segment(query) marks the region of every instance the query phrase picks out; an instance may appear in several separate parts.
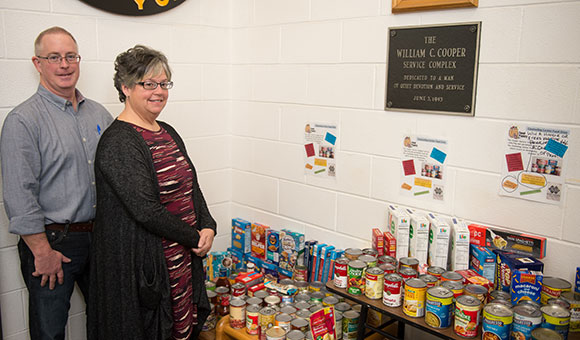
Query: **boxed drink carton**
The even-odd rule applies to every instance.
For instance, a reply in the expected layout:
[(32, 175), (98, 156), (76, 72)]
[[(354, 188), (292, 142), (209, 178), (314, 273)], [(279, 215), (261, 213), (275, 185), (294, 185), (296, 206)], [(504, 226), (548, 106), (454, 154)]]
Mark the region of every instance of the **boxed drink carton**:
[(495, 289), (504, 291), (509, 293), (510, 292), (512, 276), (515, 270), (523, 270), (543, 272), (544, 263), (530, 256), (527, 256), (511, 252), (494, 249), (493, 251), (496, 255), (496, 266), (495, 285)]
[(448, 261), (449, 269), (453, 271), (458, 270), (464, 270), (469, 268), (469, 230), (464, 222), (454, 217), (447, 220), (448, 224), (451, 228), (450, 243), (450, 248)]
[(409, 247), (409, 217), (407, 213), (393, 205), (389, 205), (388, 208), (389, 223), (390, 229), (391, 234), (395, 237), (397, 242), (396, 257), (398, 259), (402, 257), (408, 257)]
[(449, 243), (451, 232), (450, 226), (434, 214), (430, 213), (426, 215), (429, 222), (429, 239), (428, 262), (429, 266), (435, 266), (447, 269), (449, 253)]
[(484, 277), (493, 283), (495, 278), (495, 272), (496, 256), (491, 250), (486, 247), (470, 244), (470, 268), (480, 275)]
[(383, 232), (378, 228), (373, 228), (372, 231), (372, 246), (377, 252), (379, 257), (384, 255), (384, 239)]
[(266, 245), (267, 243), (266, 252), (266, 259), (277, 266), (278, 266), (279, 262), (280, 254), (280, 232), (276, 230), (268, 229), (266, 235), (267, 233), (267, 240)]
[(524, 300), (530, 300), (539, 304), (541, 300), (541, 294), (543, 282), (543, 273), (538, 271), (519, 270), (515, 270), (512, 275), (511, 286), (511, 301), (514, 305)]
[(283, 269), (294, 271), (294, 267), (297, 265), (303, 265), (303, 261), (305, 242), (303, 233), (295, 232), (287, 229), (283, 229), (280, 233), (280, 250), (281, 248), (279, 266)]
[(328, 270), (328, 266), (330, 262), (330, 256), (331, 252), (335, 247), (331, 245), (327, 245), (327, 246), (321, 248), (320, 254), (319, 265), (317, 276), (317, 280), (319, 281), (326, 282), (324, 281), (326, 277), (324, 274), (324, 269)]
[(387, 255), (396, 258), (396, 252), (397, 246), (395, 237), (389, 232), (388, 231), (383, 234), (384, 246), (384, 255)]
[(546, 238), (511, 231), (507, 231), (471, 223), (468, 227), (470, 231), (470, 240), (471, 244), (487, 247), (491, 249), (498, 249), (531, 256), (540, 259), (544, 258), (546, 254)]
[(407, 209), (407, 212), (410, 217), (409, 221), (409, 256), (418, 259), (420, 272), (426, 272), (428, 260), (429, 225), (429, 222), (423, 213)]
[(233, 218), (232, 221), (232, 235), (231, 239), (232, 243), (232, 247), (237, 249), (241, 252), (248, 255), (251, 251), (251, 222), (247, 221), (240, 218)]
[(270, 227), (259, 223), (252, 223), (251, 253), (253, 257), (256, 257), (265, 260), (266, 258), (266, 235), (268, 228)]

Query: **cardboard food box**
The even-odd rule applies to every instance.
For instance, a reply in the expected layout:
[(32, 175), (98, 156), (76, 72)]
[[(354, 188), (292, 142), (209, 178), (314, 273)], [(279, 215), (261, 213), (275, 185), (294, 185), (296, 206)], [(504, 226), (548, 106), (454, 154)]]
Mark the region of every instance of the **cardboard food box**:
[(492, 291), (494, 287), (493, 282), (478, 274), (473, 270), (469, 269), (465, 270), (461, 270), (455, 271), (460, 274), (464, 279), (463, 283), (466, 285), (469, 284), (475, 284), (480, 285), (484, 287), (488, 290), (488, 293)]
[(469, 230), (466, 223), (454, 217), (446, 220), (451, 230), (449, 256), (448, 260), (449, 270), (455, 271), (458, 270), (464, 270), (469, 268)]
[(379, 257), (384, 255), (384, 239), (383, 232), (378, 228), (373, 228), (372, 231), (372, 246), (377, 252)]
[(539, 304), (541, 299), (541, 294), (543, 282), (543, 276), (542, 272), (537, 271), (519, 270), (515, 270), (512, 275), (511, 286), (511, 301), (514, 305), (524, 300), (530, 300)]
[(544, 264), (540, 261), (530, 256), (527, 256), (511, 252), (494, 249), (493, 251), (496, 255), (496, 266), (495, 285), (495, 289), (504, 291), (510, 293), (511, 283), (512, 277), (515, 270), (523, 270), (543, 272)]
[(265, 261), (266, 257), (266, 236), (269, 226), (264, 225), (259, 223), (252, 223), (251, 253), (253, 257), (256, 257)]
[(396, 253), (397, 245), (395, 237), (389, 232), (385, 232), (383, 235), (384, 245), (384, 255), (387, 255), (396, 258)]
[(335, 249), (331, 251), (329, 265), (327, 269), (326, 266), (323, 272), (326, 278), (326, 279), (322, 281), (325, 282), (330, 281), (334, 279), (334, 269), (335, 261), (339, 258), (344, 255), (344, 250), (342, 249)]
[(327, 246), (321, 248), (320, 255), (318, 272), (317, 275), (318, 281), (322, 281), (323, 283), (327, 282), (325, 280), (327, 276), (327, 271), (325, 274), (325, 271), (324, 273), (325, 267), (328, 272), (328, 267), (330, 263), (330, 255), (332, 251), (333, 251), (335, 247), (331, 245), (327, 245)]
[(430, 213), (426, 216), (429, 222), (429, 239), (428, 262), (429, 266), (435, 266), (447, 269), (449, 253), (449, 245), (451, 230), (447, 223), (438, 218), (435, 214)]
[(214, 281), (219, 277), (219, 273), (221, 268), (225, 268), (227, 276), (231, 274), (233, 263), (230, 252), (224, 251), (219, 252), (210, 252), (208, 257), (209, 275), (209, 280)]
[(315, 240), (305, 241), (304, 262), (304, 266), (306, 266), (307, 270), (307, 281), (309, 282), (311, 281), (310, 277), (311, 277), (312, 268), (313, 260), (312, 262), (314, 245), (318, 243), (319, 242)]
[(477, 224), (470, 224), (468, 227), (470, 231), (470, 242), (473, 244), (487, 247), (493, 249), (498, 249), (531, 256), (540, 259), (544, 258), (546, 254), (546, 238), (527, 234), (510, 231), (506, 231)]
[(242, 253), (239, 249), (231, 247), (227, 249), (231, 257), (232, 261), (232, 269), (233, 269), (237, 272), (244, 271), (246, 268), (246, 254)]
[(232, 232), (231, 243), (232, 247), (237, 249), (241, 252), (245, 254), (251, 253), (251, 222), (245, 220), (240, 218), (233, 218), (232, 221)]
[(402, 257), (409, 257), (409, 217), (407, 213), (393, 205), (388, 205), (388, 212), (389, 226), (391, 234), (395, 237), (397, 244), (396, 250), (396, 254), (395, 258), (398, 259)]
[(420, 272), (426, 272), (428, 259), (429, 228), (429, 222), (425, 215), (419, 212), (407, 209), (407, 213), (410, 217), (409, 228), (409, 256), (419, 260), (419, 264)]
[(304, 252), (305, 242), (303, 233), (295, 232), (287, 229), (283, 229), (280, 233), (280, 257), (279, 266), (283, 269), (285, 269), (293, 272), (296, 265), (304, 265)]
[(266, 259), (277, 266), (279, 265), (280, 251), (280, 232), (276, 230), (268, 229), (266, 235)]
[(495, 272), (496, 256), (491, 250), (486, 247), (470, 244), (470, 268), (480, 275), (484, 277), (493, 283), (495, 279)]
[(319, 281), (318, 275), (319, 267), (319, 263), (321, 255), (321, 249), (327, 245), (323, 243), (318, 243), (313, 246), (313, 251), (312, 262), (310, 278), (311, 282), (315, 281)]

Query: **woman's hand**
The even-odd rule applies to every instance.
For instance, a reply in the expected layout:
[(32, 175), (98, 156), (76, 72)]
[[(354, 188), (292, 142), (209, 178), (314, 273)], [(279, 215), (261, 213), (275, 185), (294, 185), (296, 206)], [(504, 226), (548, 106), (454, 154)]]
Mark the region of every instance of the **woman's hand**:
[(210, 250), (212, 246), (215, 233), (212, 229), (206, 228), (207, 229), (203, 229), (199, 232), (200, 236), (198, 244), (198, 248), (193, 248), (192, 250), (197, 256), (202, 257), (206, 255)]

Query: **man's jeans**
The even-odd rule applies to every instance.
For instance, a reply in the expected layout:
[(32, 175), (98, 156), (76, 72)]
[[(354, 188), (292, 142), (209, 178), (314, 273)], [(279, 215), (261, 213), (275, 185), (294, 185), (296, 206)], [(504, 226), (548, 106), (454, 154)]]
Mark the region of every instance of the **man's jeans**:
[(49, 290), (49, 281), (44, 287), (40, 287), (41, 277), (31, 276), (35, 270), (33, 254), (22, 239), (18, 243), (22, 275), (29, 292), (29, 323), (31, 340), (64, 340), (66, 327), (70, 305), (70, 300), (76, 281), (87, 303), (88, 301), (89, 271), (91, 232), (69, 232), (65, 235), (62, 231), (46, 231), (47, 238), (53, 248), (72, 260), (70, 263), (62, 263), (64, 274), (64, 282), (61, 286), (57, 281), (54, 290)]

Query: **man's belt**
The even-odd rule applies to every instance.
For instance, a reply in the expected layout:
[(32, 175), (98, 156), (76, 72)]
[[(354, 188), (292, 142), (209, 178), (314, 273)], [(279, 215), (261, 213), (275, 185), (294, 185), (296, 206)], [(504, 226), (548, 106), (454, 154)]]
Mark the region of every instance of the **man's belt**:
[(49, 224), (45, 226), (46, 230), (59, 231), (63, 231), (67, 230), (69, 232), (92, 232), (93, 230), (93, 223), (94, 222), (90, 221), (88, 222), (84, 222), (65, 224), (59, 224), (57, 223)]

